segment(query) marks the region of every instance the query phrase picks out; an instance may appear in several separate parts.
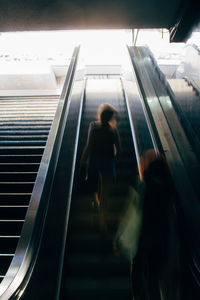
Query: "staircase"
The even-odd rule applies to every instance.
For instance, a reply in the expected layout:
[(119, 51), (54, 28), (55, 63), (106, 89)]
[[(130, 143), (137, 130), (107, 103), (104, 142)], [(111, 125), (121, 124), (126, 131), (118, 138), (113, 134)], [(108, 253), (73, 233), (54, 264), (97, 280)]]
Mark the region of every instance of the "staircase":
[(200, 142), (200, 123), (199, 119), (200, 111), (200, 99), (199, 95), (196, 94), (192, 86), (188, 85), (188, 83), (183, 79), (168, 79), (168, 82), (176, 98), (176, 103), (179, 107), (179, 109), (187, 120), (191, 127), (194, 132), (193, 132), (197, 137)]
[(58, 101), (58, 96), (26, 96), (20, 97), (0, 97), (0, 282), (4, 278), (14, 255), (20, 235), (29, 203), (32, 191), (48, 136), (51, 125), (56, 109)]

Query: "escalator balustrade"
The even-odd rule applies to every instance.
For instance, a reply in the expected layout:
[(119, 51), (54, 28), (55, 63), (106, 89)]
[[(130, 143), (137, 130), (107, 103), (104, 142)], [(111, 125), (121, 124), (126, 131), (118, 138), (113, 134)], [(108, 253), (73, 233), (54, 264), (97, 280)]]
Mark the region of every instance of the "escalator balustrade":
[(200, 159), (200, 121), (199, 117), (200, 113), (200, 99), (199, 95), (197, 95), (192, 86), (189, 86), (185, 79), (169, 79), (167, 80), (172, 91), (173, 91), (175, 104), (179, 112), (181, 122), (184, 129), (198, 158)]

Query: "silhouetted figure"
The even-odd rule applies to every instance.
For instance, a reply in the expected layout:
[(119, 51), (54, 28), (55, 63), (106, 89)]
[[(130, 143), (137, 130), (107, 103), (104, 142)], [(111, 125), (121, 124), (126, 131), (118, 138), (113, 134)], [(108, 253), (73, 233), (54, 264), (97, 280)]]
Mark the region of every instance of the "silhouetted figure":
[(96, 204), (99, 208), (100, 214), (100, 223), (101, 227), (106, 227), (106, 216), (108, 203), (108, 195), (115, 177), (115, 164), (114, 159), (116, 155), (120, 150), (120, 142), (119, 135), (117, 129), (117, 124), (115, 116), (117, 112), (113, 106), (108, 104), (101, 104), (98, 110), (97, 117), (97, 121), (90, 123), (88, 133), (88, 139), (81, 158), (81, 168), (86, 164), (88, 159), (88, 178), (91, 192), (93, 192), (94, 199)]
[(145, 194), (143, 206), (143, 220), (141, 234), (138, 249), (136, 256), (133, 260), (132, 271), (133, 290), (134, 300), (176, 300), (180, 299), (180, 278), (179, 269), (180, 265), (179, 258), (179, 242), (173, 201), (175, 197), (175, 191), (168, 166), (164, 156), (156, 154), (153, 150), (149, 150), (144, 156), (142, 160), (142, 174), (145, 185)]
[(158, 154), (150, 148), (140, 160), (140, 169), (141, 179), (138, 180), (137, 186), (133, 187), (128, 184), (124, 196), (124, 201), (126, 205), (125, 211), (121, 217), (117, 231), (114, 240), (114, 250), (117, 255), (121, 254), (129, 260), (131, 265), (131, 276), (133, 296), (134, 300), (180, 300), (180, 270), (179, 239), (173, 202), (176, 196), (169, 168), (165, 159), (161, 154)]

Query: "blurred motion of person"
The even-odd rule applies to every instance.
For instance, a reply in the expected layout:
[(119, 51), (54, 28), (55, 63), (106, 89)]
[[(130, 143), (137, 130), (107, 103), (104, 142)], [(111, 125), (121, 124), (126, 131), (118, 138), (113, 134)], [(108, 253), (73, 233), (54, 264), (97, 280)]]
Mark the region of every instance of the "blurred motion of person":
[(141, 180), (143, 187), (140, 191), (136, 186), (129, 195), (129, 206), (118, 229), (114, 242), (115, 250), (119, 251), (130, 259), (133, 300), (180, 300), (180, 246), (178, 228), (175, 213), (174, 202), (176, 195), (168, 165), (164, 156), (155, 152), (153, 149), (149, 149), (140, 160)]
[(88, 160), (88, 178), (90, 189), (93, 194), (95, 204), (99, 208), (100, 218), (100, 225), (102, 229), (106, 229), (106, 219), (108, 203), (108, 196), (110, 191), (116, 175), (115, 164), (115, 157), (120, 151), (120, 140), (117, 128), (117, 124), (116, 117), (117, 112), (113, 106), (109, 104), (103, 104), (99, 106), (97, 117), (97, 121), (91, 122), (89, 126), (88, 133), (88, 137), (87, 142), (82, 155), (80, 164), (82, 169), (86, 165)]

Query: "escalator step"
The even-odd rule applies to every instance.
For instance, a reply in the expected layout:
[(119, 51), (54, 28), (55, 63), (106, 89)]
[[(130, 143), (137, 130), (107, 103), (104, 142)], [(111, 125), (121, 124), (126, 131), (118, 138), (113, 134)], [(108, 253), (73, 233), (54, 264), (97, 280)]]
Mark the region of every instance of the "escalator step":
[(31, 197), (31, 193), (10, 193), (12, 192), (6, 193), (2, 193), (1, 191), (0, 196), (0, 205), (28, 205)]
[(59, 96), (43, 96), (17, 97), (0, 97), (0, 282), (2, 281), (14, 255), (20, 236), (31, 197), (31, 194), (40, 164), (56, 109), (59, 98)]
[(88, 247), (88, 251), (84, 253), (80, 252), (81, 253), (74, 253), (70, 254), (67, 260), (68, 262), (68, 275), (73, 276), (79, 275), (80, 276), (95, 276), (100, 277), (98, 276), (105, 277), (113, 277), (114, 278), (117, 274), (121, 276), (125, 276), (125, 277), (129, 275), (130, 267), (129, 262), (122, 258), (116, 256), (109, 251), (106, 249), (105, 245), (101, 245), (98, 250), (102, 249), (102, 253), (92, 252)]
[(40, 163), (42, 156), (41, 154), (37, 154), (35, 155), (0, 155), (0, 163), (31, 163)]
[(0, 129), (0, 138), (6, 137), (4, 138), (10, 138), (12, 136), (19, 137), (23, 136), (24, 137), (25, 135), (32, 136), (48, 136), (49, 131), (47, 130), (28, 130), (20, 129), (16, 130), (15, 128), (11, 130), (4, 129), (6, 130), (4, 130)]
[(0, 163), (0, 172), (37, 172), (39, 167), (39, 163)]
[(130, 300), (129, 287), (129, 281), (127, 281), (127, 278), (117, 276), (116, 278), (110, 277), (111, 278), (106, 277), (102, 278), (103, 277), (90, 277), (84, 278), (76, 276), (69, 279), (65, 281), (64, 286), (66, 290), (65, 297), (71, 299), (103, 299), (107, 300), (112, 298), (114, 294), (116, 299)]
[(17, 206), (0, 206), (0, 220), (24, 220), (27, 210), (28, 206), (20, 206), (15, 205)]
[(4, 147), (11, 146), (45, 146), (46, 144), (46, 138), (43, 142), (43, 140), (40, 141), (36, 140), (32, 140), (28, 141), (30, 140), (24, 141), (25, 140), (19, 141), (20, 140), (14, 141), (7, 141), (9, 140), (4, 141), (0, 141), (0, 145), (1, 147), (4, 146)]
[(15, 252), (19, 238), (15, 238), (1, 237), (0, 240), (0, 254), (5, 253), (11, 254)]
[(15, 193), (20, 192), (27, 193), (31, 193), (33, 188), (34, 182), (0, 182), (0, 191), (3, 193)]
[(0, 237), (18, 237), (20, 236), (22, 227), (24, 223), (24, 221), (20, 220), (22, 221), (14, 222), (1, 222), (0, 220)]
[(1, 132), (0, 135), (0, 140), (2, 145), (3, 141), (5, 143), (7, 141), (9, 143), (13, 141), (16, 142), (18, 141), (19, 144), (19, 142), (28, 141), (46, 141), (47, 139), (47, 135), (42, 135), (39, 133), (35, 133), (37, 134), (32, 135), (27, 132), (26, 134), (16, 135), (15, 136), (13, 132), (13, 135), (1, 135)]
[(0, 182), (24, 182), (28, 181), (30, 182), (34, 182), (36, 178), (37, 172), (0, 172)]
[(36, 125), (32, 124), (28, 125), (28, 124), (23, 126), (18, 124), (17, 125), (9, 124), (0, 125), (0, 131), (2, 134), (8, 132), (6, 133), (13, 134), (13, 132), (28, 132), (26, 131), (35, 132), (49, 132), (51, 124), (37, 125), (37, 122)]
[(44, 146), (32, 146), (34, 147), (26, 146), (17, 146), (11, 147), (13, 146), (8, 147), (4, 147), (0, 146), (0, 155), (16, 155), (14, 154), (21, 155), (35, 155), (42, 154), (44, 150)]
[(0, 274), (1, 276), (6, 274), (8, 267), (10, 264), (12, 260), (13, 256), (1, 256), (0, 254)]

